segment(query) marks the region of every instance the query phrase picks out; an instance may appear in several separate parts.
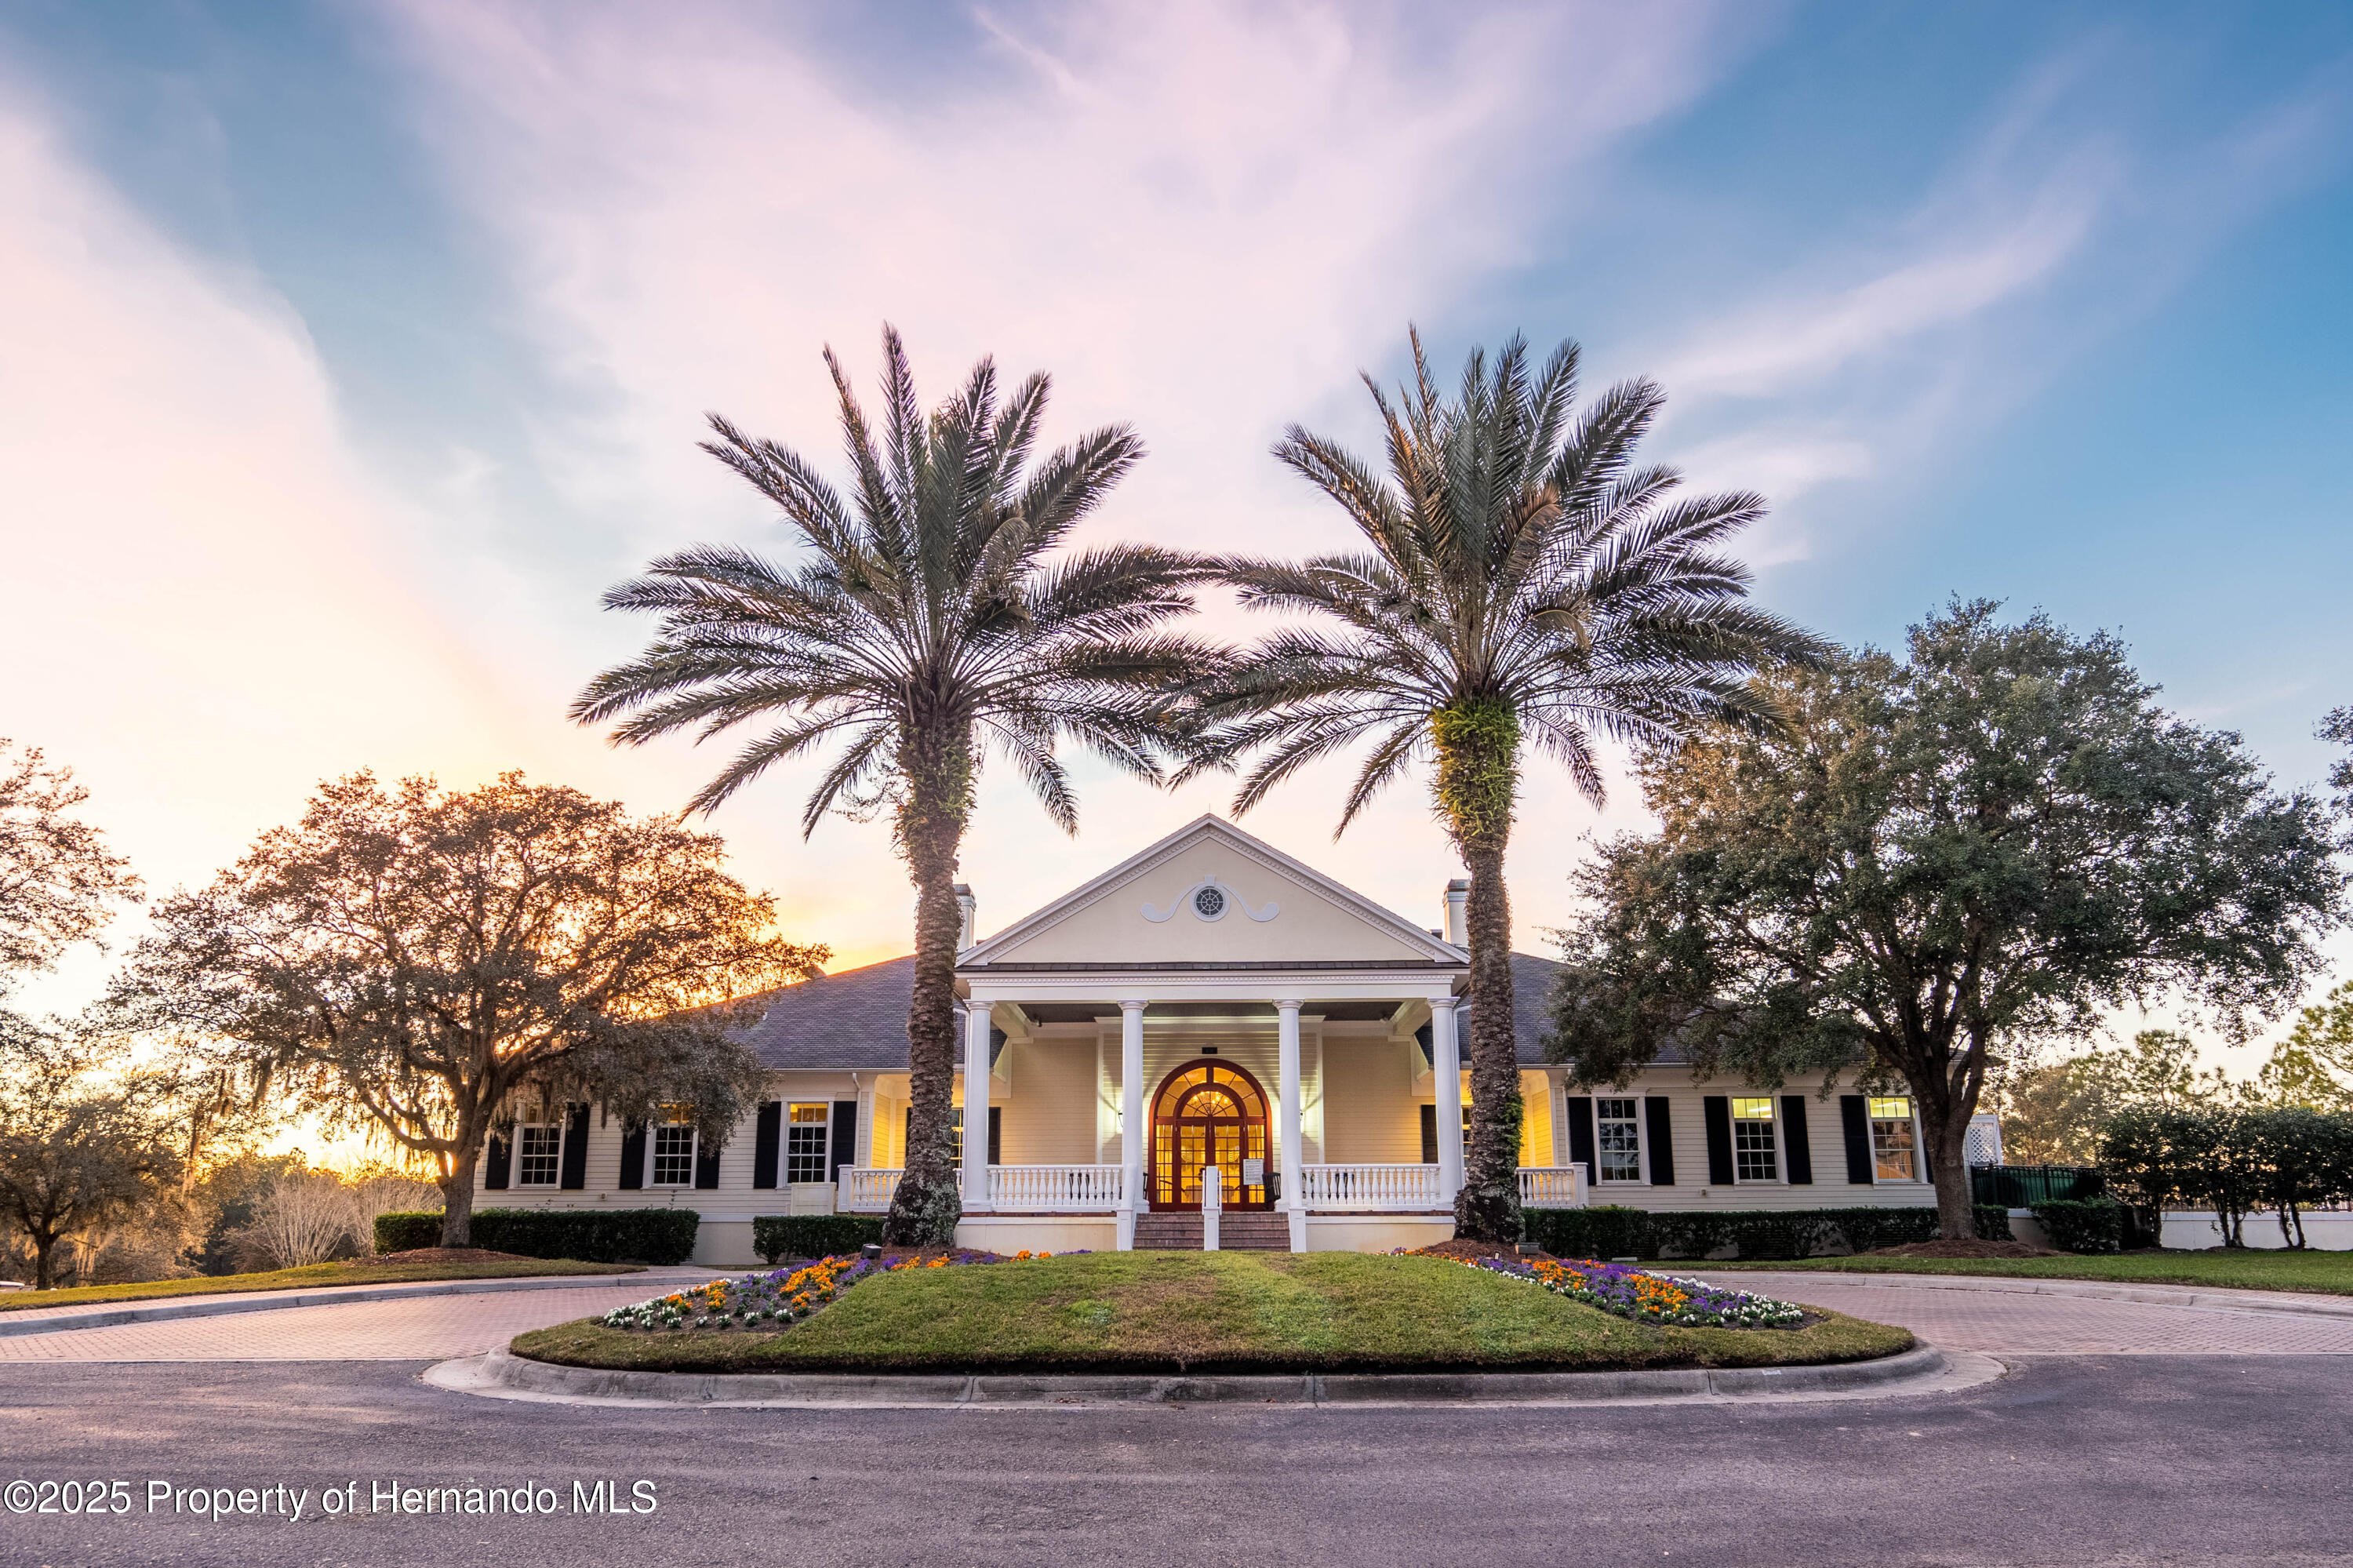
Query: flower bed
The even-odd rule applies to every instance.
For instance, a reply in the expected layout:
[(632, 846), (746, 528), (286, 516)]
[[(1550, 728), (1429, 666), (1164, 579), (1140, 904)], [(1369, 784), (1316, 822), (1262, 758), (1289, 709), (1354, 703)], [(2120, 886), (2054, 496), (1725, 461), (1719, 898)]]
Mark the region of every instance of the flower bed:
[(1793, 1328), (1801, 1324), (1803, 1309), (1791, 1303), (1683, 1277), (1663, 1275), (1591, 1259), (1566, 1260), (1496, 1256), (1478, 1259), (1446, 1258), (1465, 1266), (1535, 1283), (1551, 1292), (1635, 1321), (1671, 1327)]
[[(852, 1286), (873, 1276), (905, 1270), (994, 1264), (1009, 1261), (993, 1253), (960, 1250), (941, 1254), (871, 1259), (848, 1255), (826, 1256), (794, 1271), (782, 1269), (730, 1279), (723, 1278), (610, 1311), (596, 1321), (613, 1329), (645, 1331), (746, 1330), (778, 1332), (818, 1311)], [(1017, 1259), (1055, 1255), (1024, 1250)]]

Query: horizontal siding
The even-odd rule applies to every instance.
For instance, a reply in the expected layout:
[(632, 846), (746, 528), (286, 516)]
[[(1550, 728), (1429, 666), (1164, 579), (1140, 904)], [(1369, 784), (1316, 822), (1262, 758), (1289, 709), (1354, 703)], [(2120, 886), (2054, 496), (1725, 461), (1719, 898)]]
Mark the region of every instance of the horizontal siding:
[(1795, 1081), (1772, 1092), (1779, 1113), (1788, 1096), (1803, 1096), (1814, 1180), (1810, 1185), (1787, 1181), (1786, 1142), (1780, 1143), (1782, 1181), (1715, 1184), (1710, 1182), (1703, 1102), (1710, 1094), (1748, 1098), (1761, 1092), (1736, 1084), (1693, 1085), (1686, 1071), (1646, 1074), (1624, 1092), (1605, 1086), (1591, 1092), (1596, 1098), (1620, 1094), (1669, 1099), (1676, 1183), (1669, 1188), (1643, 1183), (1595, 1183), (1591, 1202), (1654, 1210), (1681, 1208), (1789, 1209), (1934, 1204), (1934, 1188), (1925, 1181), (1852, 1184), (1848, 1181), (1842, 1127), (1836, 1097), (1821, 1099), (1820, 1078)]
[(1058, 1037), (1008, 1042), (1005, 1051), (1014, 1092), (1003, 1102), (1000, 1153), (1004, 1163), (1015, 1165), (1092, 1164), (1096, 1160), (1096, 1125), (1090, 1088), (1095, 1071), (1095, 1044), (1090, 1040)]

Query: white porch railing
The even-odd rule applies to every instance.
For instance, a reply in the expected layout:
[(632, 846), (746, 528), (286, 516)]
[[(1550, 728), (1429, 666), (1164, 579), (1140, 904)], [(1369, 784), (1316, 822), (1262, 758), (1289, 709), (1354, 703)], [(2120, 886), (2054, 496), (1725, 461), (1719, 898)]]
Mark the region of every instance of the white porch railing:
[[(997, 1166), (989, 1167), (988, 1192), (991, 1211), (1011, 1213), (1110, 1213), (1117, 1210), (1123, 1186), (1124, 1168), (1114, 1165)], [(886, 1213), (903, 1170), (845, 1167), (842, 1171), (838, 1200), (840, 1210), (850, 1213)]]
[(845, 1167), (841, 1170), (838, 1202), (841, 1211), (852, 1213), (887, 1213), (896, 1187), (904, 1170)]
[(1434, 1164), (1310, 1164), (1302, 1166), (1302, 1196), (1309, 1212), (1432, 1212), (1444, 1207), (1440, 1196), (1439, 1167)]
[(1518, 1167), (1520, 1199), (1523, 1205), (1548, 1207), (1582, 1207), (1587, 1202), (1584, 1168), (1581, 1164), (1563, 1167)]
[[(1307, 1211), (1321, 1213), (1439, 1213), (1450, 1205), (1440, 1194), (1439, 1167), (1433, 1164), (1312, 1164), (1303, 1166), (1301, 1188)], [(991, 1210), (1008, 1213), (1112, 1213), (1118, 1209), (1123, 1187), (1124, 1169), (1116, 1165), (997, 1166), (988, 1171)], [(1582, 1207), (1589, 1201), (1581, 1165), (1520, 1168), (1517, 1172), (1522, 1204), (1549, 1207)], [(887, 1211), (902, 1170), (843, 1168), (838, 1202), (844, 1213), (881, 1213)]]
[(988, 1168), (988, 1193), (992, 1209), (1001, 1212), (1113, 1212), (1119, 1204), (1124, 1171), (1119, 1165), (998, 1165)]

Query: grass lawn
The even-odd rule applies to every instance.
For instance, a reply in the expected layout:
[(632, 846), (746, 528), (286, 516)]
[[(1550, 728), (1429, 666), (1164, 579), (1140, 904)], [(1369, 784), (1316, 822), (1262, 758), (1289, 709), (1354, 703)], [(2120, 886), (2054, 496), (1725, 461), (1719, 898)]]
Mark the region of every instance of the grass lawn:
[(607, 1329), (587, 1319), (518, 1336), (514, 1353), (561, 1364), (680, 1372), (1265, 1372), (1373, 1370), (1574, 1370), (1835, 1362), (1897, 1353), (1913, 1344), (1909, 1331), (1838, 1316), (1796, 1330), (1678, 1329), (1641, 1326), (1539, 1288), (1437, 1259), (1348, 1254), (1188, 1254), (1128, 1252), (894, 1273), (860, 1281), (817, 1315), (785, 1331), (641, 1332)]
[(376, 1266), (329, 1263), (272, 1271), (114, 1285), (0, 1292), (0, 1312), (96, 1302), (132, 1301), (229, 1293), (441, 1280), (586, 1275), (607, 1276), (641, 1272), (637, 1266), (533, 1259), (527, 1260), (404, 1264)]
[(1898, 1256), (1830, 1257), (1782, 1262), (1677, 1264), (1665, 1266), (1669, 1270), (1733, 1277), (1743, 1268), (1782, 1270), (2022, 1277), (2132, 1283), (2156, 1283), (2353, 1295), (2353, 1252), (2238, 1249), (2228, 1251), (2178, 1251), (2038, 1258), (1947, 1259)]

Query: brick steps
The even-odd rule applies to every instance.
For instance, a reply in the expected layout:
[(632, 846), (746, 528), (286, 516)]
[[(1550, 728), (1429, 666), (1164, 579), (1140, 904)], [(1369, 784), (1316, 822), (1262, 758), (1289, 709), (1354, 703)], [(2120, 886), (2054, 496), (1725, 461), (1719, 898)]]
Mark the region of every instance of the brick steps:
[[(1289, 1222), (1285, 1214), (1259, 1212), (1228, 1212), (1220, 1216), (1220, 1250), (1288, 1252), (1290, 1248)], [(1155, 1213), (1137, 1215), (1134, 1241), (1136, 1250), (1203, 1250), (1204, 1232), (1201, 1217), (1198, 1213)]]

